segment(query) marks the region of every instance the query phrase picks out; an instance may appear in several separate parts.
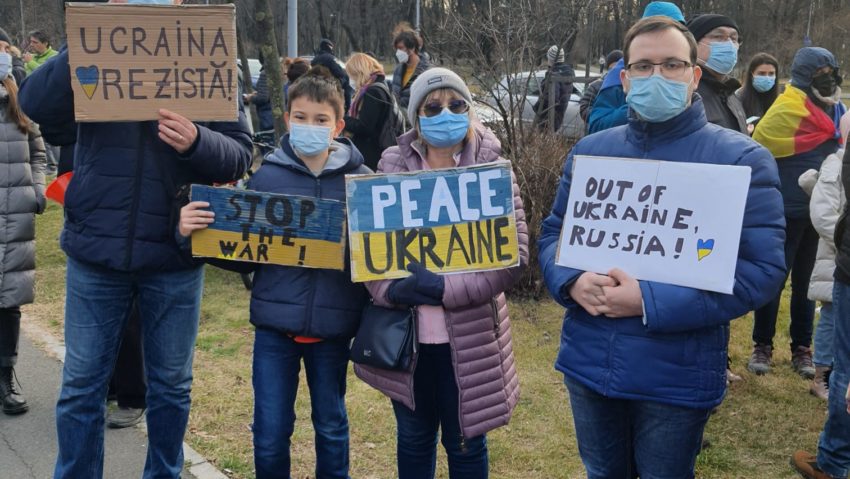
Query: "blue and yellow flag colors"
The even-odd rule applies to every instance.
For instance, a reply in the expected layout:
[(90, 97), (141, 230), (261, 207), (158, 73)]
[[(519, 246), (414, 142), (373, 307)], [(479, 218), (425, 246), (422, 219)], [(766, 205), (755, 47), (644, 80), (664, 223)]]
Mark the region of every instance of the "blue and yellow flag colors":
[(347, 208), (348, 212), (352, 278), (355, 282), (403, 277), (408, 275), (406, 268), (409, 263), (416, 262), (435, 272), (445, 273), (499, 269), (519, 265), (519, 257), (510, 163), (499, 162), (472, 167), (422, 171), (400, 174), (354, 175), (346, 177)]
[(194, 256), (292, 266), (341, 270), (345, 270), (345, 208), (342, 202), (317, 198), (275, 194), (227, 188), (216, 188), (192, 184), (191, 201), (207, 201), (215, 215), (215, 220), (208, 228), (192, 233), (192, 252)]

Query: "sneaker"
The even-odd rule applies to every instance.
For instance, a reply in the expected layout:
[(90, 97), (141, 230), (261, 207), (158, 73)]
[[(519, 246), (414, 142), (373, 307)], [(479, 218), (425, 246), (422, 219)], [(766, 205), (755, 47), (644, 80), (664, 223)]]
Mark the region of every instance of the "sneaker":
[(145, 408), (137, 408), (117, 407), (113, 409), (110, 409), (107, 413), (106, 421), (109, 428), (113, 428), (118, 429), (133, 426), (141, 422), (144, 417), (145, 412)]
[(812, 353), (811, 348), (803, 346), (798, 346), (792, 350), (792, 367), (802, 378), (812, 380), (815, 376), (815, 368), (812, 359)]
[(792, 456), (790, 462), (791, 466), (804, 478), (809, 479), (834, 479), (832, 476), (822, 471), (817, 464), (817, 457), (805, 451), (800, 450), (795, 452)]
[(770, 371), (772, 359), (772, 346), (769, 345), (755, 344), (752, 354), (747, 366), (747, 369), (751, 372), (758, 375), (762, 375), (766, 374)]

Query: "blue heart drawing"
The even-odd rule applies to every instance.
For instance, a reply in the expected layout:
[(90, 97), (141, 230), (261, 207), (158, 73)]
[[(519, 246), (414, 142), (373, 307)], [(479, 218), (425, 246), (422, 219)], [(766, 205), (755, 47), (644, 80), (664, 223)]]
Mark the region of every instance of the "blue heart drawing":
[(697, 243), (698, 261), (700, 261), (712, 253), (715, 243), (715, 239), (710, 239), (706, 240), (698, 239)]
[(92, 99), (97, 87), (99, 80), (99, 70), (97, 66), (94, 65), (86, 67), (81, 66), (76, 68), (75, 72), (78, 80), (84, 92), (90, 100)]

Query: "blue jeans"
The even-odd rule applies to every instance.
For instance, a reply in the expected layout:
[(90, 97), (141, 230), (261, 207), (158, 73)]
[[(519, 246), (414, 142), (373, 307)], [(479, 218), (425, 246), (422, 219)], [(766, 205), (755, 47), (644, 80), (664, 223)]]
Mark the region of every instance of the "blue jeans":
[(122, 334), (134, 297), (138, 297), (147, 385), (147, 408), (148, 450), (143, 478), (178, 478), (183, 468), (182, 444), (189, 413), (193, 352), (198, 326), (203, 277), (203, 267), (173, 272), (136, 274), (109, 270), (67, 258), (67, 272), (65, 322), (66, 353), (61, 390), (56, 409), (59, 450), (54, 474), (55, 478), (101, 478), (103, 474), (104, 436), (104, 419), (107, 388), (117, 357)]
[(256, 478), (290, 478), (290, 447), (295, 421), (295, 401), (298, 388), (300, 365), (303, 358), (311, 402), (311, 417), (315, 432), (316, 464), (315, 479), (348, 478), (349, 464), (349, 435), (348, 420), (344, 402), (349, 354), (348, 341), (326, 341), (310, 344), (297, 343), (287, 335), (273, 330), (258, 328), (255, 332), (253, 364), (254, 412), (253, 435)]
[(643, 479), (672, 479), (693, 478), (695, 461), (700, 450), (703, 431), (710, 414), (710, 409), (693, 409), (663, 404), (659, 402), (612, 399), (599, 394), (570, 378), (564, 378), (568, 389), (580, 455), (587, 472), (588, 479), (630, 479), (639, 477)]
[(432, 345), (419, 343), (419, 354), (414, 375), (414, 387), (415, 411), (396, 401), (392, 402), (397, 422), (397, 458), (399, 479), (433, 479), (435, 474), (438, 428), (442, 429), (441, 441), (447, 453), (450, 479), (479, 479), (488, 477), (488, 454), (485, 434), (467, 439), (462, 436), (459, 420), (459, 394), (453, 367), (449, 344)]
[(833, 354), (835, 313), (832, 302), (823, 302), (820, 311), (820, 318), (815, 331), (813, 361), (816, 366), (831, 367), (833, 363)]
[(845, 395), (850, 377), (850, 285), (836, 280), (834, 284), (833, 300), (835, 324), (834, 335), (834, 354), (833, 369), (830, 377), (827, 419), (819, 440), (818, 453), (818, 466), (825, 472), (835, 477), (846, 478), (850, 472), (850, 416), (846, 409)]

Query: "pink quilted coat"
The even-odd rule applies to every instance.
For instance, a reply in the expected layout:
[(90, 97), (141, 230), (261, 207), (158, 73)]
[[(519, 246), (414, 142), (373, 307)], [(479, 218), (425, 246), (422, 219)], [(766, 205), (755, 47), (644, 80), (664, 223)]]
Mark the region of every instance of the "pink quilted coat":
[[(469, 438), (477, 436), (508, 423), (519, 397), (519, 387), (512, 346), (511, 327), (504, 292), (518, 279), (522, 267), (528, 264), (528, 231), (519, 190), (514, 177), (513, 192), (521, 266), (513, 268), (494, 271), (446, 275), (443, 302), (452, 355), (452, 359), (459, 392), (459, 419), (463, 436)], [(359, 378), (410, 409), (415, 409), (413, 371), (388, 371), (355, 364), (355, 372)], [(399, 145), (385, 150), (377, 171), (388, 173), (423, 170), (423, 148), (417, 138), (417, 132), (413, 130), (399, 137)], [(500, 159), (501, 146), (496, 136), (482, 126), (476, 125), (475, 134), (460, 153), (459, 167), (496, 161)], [(382, 306), (392, 306), (385, 296), (391, 281), (377, 281), (366, 284), (375, 303)]]

